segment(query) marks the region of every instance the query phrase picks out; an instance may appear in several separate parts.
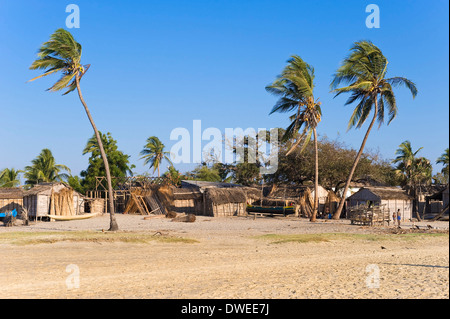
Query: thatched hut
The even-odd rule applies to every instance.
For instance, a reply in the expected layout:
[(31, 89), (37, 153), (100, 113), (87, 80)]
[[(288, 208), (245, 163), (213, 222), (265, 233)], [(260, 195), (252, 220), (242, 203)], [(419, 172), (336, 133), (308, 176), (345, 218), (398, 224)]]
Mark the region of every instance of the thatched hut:
[(244, 188), (236, 187), (238, 188), (208, 188), (205, 190), (204, 205), (205, 203), (204, 215), (209, 216), (219, 217), (232, 216), (246, 216), (247, 214), (246, 210), (247, 202), (247, 194)]
[(207, 216), (243, 216), (247, 215), (246, 209), (247, 203), (251, 204), (255, 200), (260, 198), (261, 191), (253, 188), (235, 184), (214, 182), (198, 181), (192, 181), (184, 180), (181, 188), (172, 187), (169, 191), (165, 191), (167, 198), (171, 201), (170, 209), (176, 212), (181, 212)]
[(22, 213), (23, 201), (23, 192), (22, 188), (0, 188), (0, 213), (9, 212), (15, 209), (18, 213)]
[(359, 191), (347, 198), (347, 204), (348, 208), (357, 206), (366, 205), (368, 202), (383, 209), (383, 211), (391, 214), (399, 209), (403, 220), (411, 220), (413, 216), (412, 215), (413, 198), (400, 188), (394, 187), (362, 187)]
[(84, 213), (84, 196), (75, 191), (69, 186), (66, 184), (58, 182), (59, 183), (48, 183), (35, 185), (34, 187), (24, 193), (23, 202), (24, 207), (28, 209), (28, 216), (32, 218), (38, 218), (47, 217), (48, 215), (67, 216), (79, 215)]

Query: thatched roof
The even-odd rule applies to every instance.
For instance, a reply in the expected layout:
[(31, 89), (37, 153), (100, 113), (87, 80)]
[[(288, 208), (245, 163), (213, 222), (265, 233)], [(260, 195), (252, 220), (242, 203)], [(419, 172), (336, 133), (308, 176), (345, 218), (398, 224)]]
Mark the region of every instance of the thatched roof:
[(407, 200), (412, 200), (413, 198), (406, 193), (403, 189), (394, 187), (363, 187), (357, 192), (351, 196), (350, 195), (349, 199), (353, 196), (357, 197), (360, 194), (366, 190), (370, 191), (372, 193), (381, 199), (388, 200), (392, 199)]
[(22, 199), (24, 194), (23, 189), (21, 188), (0, 188), (0, 199)]
[(205, 190), (207, 198), (217, 205), (225, 204), (230, 203), (246, 203), (247, 199), (246, 190), (239, 188), (209, 188)]
[[(63, 189), (68, 188), (68, 189), (72, 189), (70, 186), (64, 183), (60, 182), (55, 182), (57, 183), (45, 183), (36, 185), (32, 188), (24, 193), (24, 197), (28, 196), (39, 195), (37, 194), (42, 195), (51, 196), (52, 192), (57, 193)], [(75, 191), (74, 191), (76, 193), (83, 196)]]

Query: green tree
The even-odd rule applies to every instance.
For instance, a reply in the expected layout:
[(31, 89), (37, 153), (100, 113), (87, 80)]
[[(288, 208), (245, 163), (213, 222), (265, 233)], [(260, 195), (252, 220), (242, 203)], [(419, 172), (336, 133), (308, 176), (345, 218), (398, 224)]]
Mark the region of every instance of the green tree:
[[(403, 77), (386, 78), (388, 61), (379, 48), (369, 41), (361, 41), (356, 43), (352, 46), (350, 55), (344, 60), (334, 76), (331, 87), (336, 96), (345, 93), (351, 93), (351, 97), (347, 100), (346, 105), (358, 102), (351, 117), (348, 126), (348, 130), (353, 127), (362, 128), (372, 110), (374, 114), (355, 159), (347, 179), (344, 189), (344, 194), (346, 194), (372, 128), (375, 122), (378, 121), (380, 127), (384, 122), (386, 117), (388, 117), (388, 124), (396, 117), (398, 110), (393, 88), (399, 86), (404, 86), (409, 89), (412, 94), (413, 98), (417, 95), (417, 88), (413, 82)], [(335, 219), (339, 219), (345, 203), (345, 195), (341, 200), (338, 208), (333, 217)], [(346, 84), (348, 86), (338, 87), (342, 84)]]
[(419, 198), (418, 188), (423, 184), (430, 184), (432, 179), (432, 167), (430, 161), (423, 157), (416, 157), (419, 151), (423, 149), (422, 147), (415, 151), (413, 151), (410, 141), (405, 141), (400, 144), (396, 152), (397, 157), (393, 160), (393, 164), (397, 164), (396, 171), (398, 175), (402, 177), (402, 184), (407, 187), (410, 193), (414, 198), (414, 209), (419, 220), (422, 220), (418, 210)]
[(50, 36), (50, 40), (42, 44), (38, 52), (38, 58), (32, 64), (30, 70), (46, 70), (43, 74), (29, 81), (32, 81), (45, 76), (56, 73), (62, 73), (62, 77), (51, 87), (47, 90), (54, 92), (63, 90), (67, 90), (63, 95), (70, 93), (76, 89), (80, 100), (84, 108), (96, 136), (106, 172), (107, 181), (109, 193), (110, 221), (110, 231), (117, 231), (119, 228), (114, 213), (114, 203), (113, 192), (108, 160), (101, 141), (99, 134), (88, 107), (84, 100), (80, 86), (81, 79), (85, 74), (91, 65), (81, 65), (82, 46), (73, 37), (71, 33), (63, 29), (58, 29)]
[(215, 182), (220, 182), (223, 180), (222, 179), (219, 172), (216, 168), (207, 166), (206, 163), (202, 163), (204, 164), (198, 166), (192, 171), (185, 174), (186, 178), (190, 180), (204, 181)]
[[(314, 194), (314, 206), (313, 213), (310, 220), (315, 222), (318, 208), (318, 188), (319, 170), (317, 133), (316, 129), (321, 119), (321, 104), (314, 96), (314, 68), (305, 62), (298, 56), (295, 55), (288, 60), (288, 64), (284, 69), (281, 74), (272, 84), (266, 87), (266, 90), (280, 98), (272, 109), (271, 114), (278, 112), (284, 113), (294, 111), (296, 112), (290, 118), (292, 122), (286, 130), (283, 140), (290, 140), (297, 135), (297, 140), (286, 155), (289, 155), (299, 144), (303, 143), (302, 151), (309, 142), (312, 134), (314, 137), (315, 159)], [(301, 129), (301, 135), (297, 134)]]
[(70, 173), (70, 169), (66, 166), (61, 164), (56, 164), (56, 161), (52, 153), (49, 149), (43, 149), (39, 155), (34, 159), (32, 161), (30, 166), (26, 166), (25, 169), (24, 178), (26, 179), (25, 184), (30, 186), (45, 182), (65, 181), (70, 176), (66, 173)]
[[(81, 184), (85, 190), (93, 190), (96, 186), (96, 177), (106, 177), (106, 171), (99, 147), (95, 136), (92, 136), (88, 141), (83, 151), (83, 155), (90, 154), (89, 163), (88, 168), (80, 173), (81, 177), (83, 177)], [(112, 138), (111, 133), (104, 134), (99, 132), (109, 164), (109, 170), (114, 177), (124, 177), (128, 175), (132, 175), (132, 169), (136, 166), (130, 165), (129, 160), (130, 156), (123, 153), (122, 151), (118, 150), (117, 141)], [(104, 185), (105, 189), (108, 185)]]
[(449, 157), (449, 148), (447, 148), (441, 156), (437, 159), (436, 163), (439, 164), (443, 164), (443, 167), (441, 171), (446, 181), (447, 184), (449, 180)]
[(20, 170), (16, 170), (13, 168), (7, 168), (1, 171), (0, 172), (0, 187), (6, 188), (17, 187), (20, 185), (20, 174), (24, 172)]
[(164, 151), (165, 145), (160, 141), (158, 137), (152, 136), (147, 139), (147, 140), (143, 150), (139, 153), (142, 155), (141, 159), (144, 159), (144, 165), (150, 164), (150, 168), (154, 167), (153, 172), (154, 174), (157, 169), (158, 173), (158, 177), (160, 177), (160, 165), (163, 160), (167, 161), (172, 165), (173, 165), (169, 157), (170, 152)]

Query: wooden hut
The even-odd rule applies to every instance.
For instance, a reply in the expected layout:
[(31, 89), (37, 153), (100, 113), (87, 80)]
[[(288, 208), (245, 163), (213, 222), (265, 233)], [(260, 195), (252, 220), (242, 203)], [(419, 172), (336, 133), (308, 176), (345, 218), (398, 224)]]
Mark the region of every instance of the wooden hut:
[(391, 215), (399, 209), (403, 220), (411, 220), (413, 216), (412, 217), (413, 198), (400, 188), (392, 187), (362, 187), (359, 191), (347, 198), (347, 206), (350, 210), (352, 207), (364, 205), (370, 203), (374, 206), (380, 207), (383, 211)]
[(39, 184), (24, 193), (23, 204), (28, 210), (28, 216), (31, 218), (41, 218), (50, 215), (70, 216), (84, 214), (84, 196), (75, 191), (69, 186), (66, 184), (58, 182), (59, 183), (51, 183)]
[(22, 188), (0, 188), (0, 213), (9, 212), (10, 212), (15, 209), (19, 214), (22, 212), (23, 202), (23, 192)]
[(260, 198), (261, 191), (255, 188), (229, 183), (212, 182), (202, 181), (192, 181), (184, 180), (181, 188), (172, 187), (167, 196), (170, 200), (170, 209), (176, 212), (181, 212), (199, 215), (219, 217), (220, 216), (243, 216), (247, 215), (246, 209), (247, 203), (251, 204), (255, 200)]

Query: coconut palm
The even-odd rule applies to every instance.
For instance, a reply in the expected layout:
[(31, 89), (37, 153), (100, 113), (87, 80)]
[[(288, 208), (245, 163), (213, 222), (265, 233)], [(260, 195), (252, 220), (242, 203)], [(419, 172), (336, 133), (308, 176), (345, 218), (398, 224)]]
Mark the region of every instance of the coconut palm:
[(411, 141), (405, 141), (401, 143), (395, 153), (398, 156), (391, 163), (397, 164), (396, 173), (403, 176), (404, 182), (407, 184), (412, 182), (413, 178), (416, 161), (416, 154), (424, 147), (422, 147), (415, 151), (412, 150)]
[[(369, 41), (361, 41), (356, 43), (352, 46), (350, 56), (346, 57), (337, 71), (331, 84), (332, 91), (338, 96), (344, 93), (351, 93), (351, 97), (347, 100), (346, 105), (358, 102), (348, 124), (348, 130), (354, 127), (361, 128), (373, 110), (373, 116), (348, 176), (344, 189), (343, 195), (338, 208), (332, 218), (339, 219), (345, 202), (345, 197), (354, 173), (363, 152), (366, 143), (374, 123), (378, 122), (380, 127), (387, 117), (388, 124), (396, 117), (398, 110), (393, 88), (400, 86), (404, 86), (409, 89), (412, 94), (413, 98), (417, 95), (417, 88), (413, 82), (403, 77), (398, 77), (386, 78), (387, 73), (388, 61), (379, 48)], [(343, 87), (338, 87), (342, 84), (347, 84)]]
[(52, 153), (49, 149), (43, 149), (39, 155), (31, 161), (32, 165), (25, 167), (25, 171), (24, 176), (26, 180), (25, 184), (32, 186), (38, 184), (42, 182), (49, 182), (62, 181), (66, 180), (69, 176), (66, 172), (70, 173), (70, 169), (66, 166), (61, 164), (56, 164), (56, 161)]
[(20, 185), (20, 181), (19, 174), (24, 172), (20, 170), (15, 170), (14, 168), (8, 169), (10, 168), (3, 169), (5, 170), (0, 171), (0, 187), (8, 188), (9, 187), (17, 187)]
[(154, 174), (157, 169), (158, 173), (158, 177), (160, 177), (160, 165), (163, 160), (167, 161), (172, 165), (173, 165), (169, 157), (170, 152), (164, 151), (165, 145), (160, 141), (158, 137), (154, 136), (150, 136), (147, 140), (143, 150), (139, 153), (142, 155), (141, 159), (144, 159), (144, 165), (150, 164), (150, 168), (154, 167), (153, 172)]
[(312, 134), (314, 137), (315, 159), (315, 185), (314, 206), (313, 213), (310, 220), (315, 222), (318, 208), (318, 157), (317, 134), (316, 128), (321, 119), (321, 104), (314, 96), (314, 68), (301, 59), (298, 55), (293, 55), (287, 62), (288, 64), (274, 82), (266, 87), (267, 91), (275, 95), (280, 97), (270, 114), (277, 112), (285, 113), (294, 111), (294, 114), (290, 116), (291, 123), (288, 127), (281, 141), (288, 141), (297, 138), (286, 155), (289, 155), (298, 146), (302, 144), (300, 151), (303, 151), (309, 142)]
[(450, 159), (449, 152), (449, 148), (447, 148), (441, 156), (437, 159), (436, 163), (439, 164), (443, 164), (443, 168), (442, 168), (441, 172), (447, 180), (448, 182), (449, 174), (449, 157)]
[(56, 73), (61, 73), (62, 77), (51, 87), (47, 90), (53, 92), (65, 90), (64, 96), (76, 89), (80, 100), (83, 105), (89, 120), (95, 133), (105, 167), (108, 187), (110, 215), (110, 231), (115, 231), (119, 229), (114, 214), (114, 204), (112, 184), (108, 161), (103, 147), (101, 139), (90, 112), (84, 100), (79, 83), (91, 65), (81, 65), (82, 46), (76, 42), (71, 33), (63, 29), (58, 29), (51, 35), (50, 40), (42, 44), (38, 52), (38, 57), (32, 64), (30, 70), (46, 70), (43, 74), (29, 81), (32, 81), (45, 76)]

